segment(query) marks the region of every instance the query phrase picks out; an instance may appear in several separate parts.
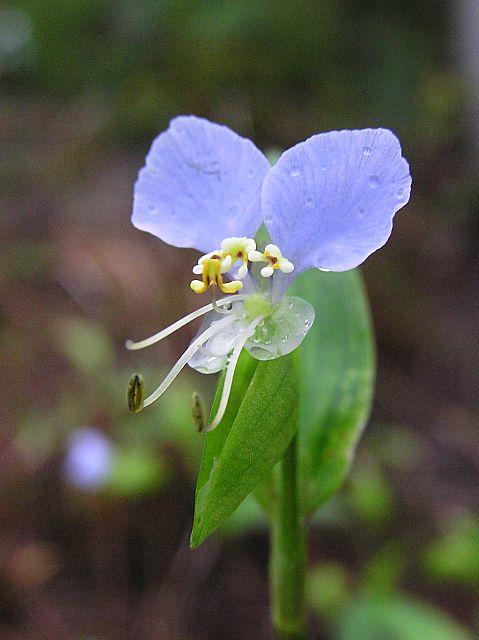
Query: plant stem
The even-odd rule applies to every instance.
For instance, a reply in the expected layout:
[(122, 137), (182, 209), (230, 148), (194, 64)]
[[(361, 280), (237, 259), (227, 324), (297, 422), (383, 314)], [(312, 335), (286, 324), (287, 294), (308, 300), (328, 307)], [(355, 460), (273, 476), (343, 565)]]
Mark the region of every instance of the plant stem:
[(297, 454), (297, 437), (295, 435), (279, 465), (279, 472), (276, 478), (276, 493), (271, 512), (271, 524), (270, 571), (271, 616), (278, 640), (305, 640), (305, 616), (304, 593), (305, 565), (305, 526), (303, 512), (301, 506)]

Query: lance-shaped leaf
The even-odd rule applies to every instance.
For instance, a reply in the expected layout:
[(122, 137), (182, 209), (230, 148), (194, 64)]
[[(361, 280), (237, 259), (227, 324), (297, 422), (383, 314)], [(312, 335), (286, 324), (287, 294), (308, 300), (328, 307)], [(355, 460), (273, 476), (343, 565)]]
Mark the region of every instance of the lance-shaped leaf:
[[(291, 356), (284, 356), (272, 361), (257, 362), (245, 353), (241, 359), (241, 369), (236, 371), (233, 388), (227, 411), (220, 425), (206, 436), (204, 452), (197, 484), (194, 522), (190, 546), (197, 547), (228, 518), (244, 499), (268, 474), (284, 453), (297, 427), (297, 407), (298, 391), (294, 367)], [(217, 396), (222, 392), (220, 384)]]
[(354, 453), (355, 448), (369, 414), (372, 399), (375, 367), (374, 348), (368, 303), (359, 271), (352, 270), (340, 273), (306, 272), (296, 281), (292, 292), (306, 299), (314, 306), (316, 314), (315, 322), (299, 353), (300, 373), (299, 377), (300, 393), (299, 426), (302, 456), (309, 510), (314, 511), (336, 492), (347, 475)]

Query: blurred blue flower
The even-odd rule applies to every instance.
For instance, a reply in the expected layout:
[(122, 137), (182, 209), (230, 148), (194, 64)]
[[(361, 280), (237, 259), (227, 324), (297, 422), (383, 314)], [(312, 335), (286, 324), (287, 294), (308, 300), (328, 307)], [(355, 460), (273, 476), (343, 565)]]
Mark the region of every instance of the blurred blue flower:
[[(228, 367), (217, 416), (208, 428), (215, 428), (224, 413), (237, 361), (243, 347), (258, 360), (273, 359), (290, 352), (300, 344), (314, 320), (314, 311), (307, 301), (283, 295), (296, 277), (311, 266), (324, 271), (344, 271), (356, 267), (386, 242), (391, 233), (394, 214), (409, 201), (411, 182), (408, 163), (402, 156), (399, 141), (388, 129), (373, 129), (338, 131), (315, 135), (284, 152), (273, 168), (252, 142), (239, 136), (226, 127), (192, 116), (180, 116), (171, 121), (169, 129), (155, 139), (135, 185), (132, 223), (173, 246), (196, 248), (204, 254), (192, 270), (203, 279), (192, 281), (190, 286), (197, 293), (211, 291), (212, 302), (152, 337), (137, 343), (127, 342), (127, 348), (136, 349), (153, 344), (200, 315), (208, 314), (198, 335), (159, 387), (141, 405), (146, 406), (159, 398), (186, 363), (207, 374)], [(254, 237), (263, 222), (272, 242), (258, 250)], [(231, 296), (216, 300), (217, 289)]]
[(111, 441), (100, 431), (92, 427), (83, 427), (72, 432), (68, 438), (66, 455), (64, 463), (64, 471), (66, 479), (74, 486), (81, 489), (93, 489), (103, 486), (106, 482), (112, 470), (114, 451), (114, 447)]

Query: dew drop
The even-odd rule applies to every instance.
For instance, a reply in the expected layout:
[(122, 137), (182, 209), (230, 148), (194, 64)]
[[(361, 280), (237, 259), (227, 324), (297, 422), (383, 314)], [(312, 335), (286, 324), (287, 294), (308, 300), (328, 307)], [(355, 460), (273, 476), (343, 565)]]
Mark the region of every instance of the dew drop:
[(290, 175), (293, 177), (295, 177), (299, 176), (300, 172), (300, 171), (299, 167), (295, 166), (293, 166), (290, 171)]
[(364, 147), (363, 151), (364, 155), (369, 156), (371, 155), (371, 148), (366, 146), (367, 147)]
[(264, 217), (264, 222), (267, 224), (271, 223), (273, 219), (272, 215), (270, 214), (266, 214)]
[(151, 204), (149, 204), (148, 203), (147, 208), (150, 212), (154, 212), (156, 210), (156, 206)]
[(313, 207), (314, 203), (314, 202), (313, 198), (310, 197), (306, 199), (306, 206), (310, 208)]
[(372, 188), (376, 188), (379, 184), (380, 180), (378, 176), (376, 175), (371, 175), (368, 182), (369, 182), (369, 186)]
[(395, 194), (398, 199), (402, 198), (402, 195), (403, 197), (405, 191), (404, 188), (399, 188), (396, 192), (396, 194)]
[(283, 344), (287, 342), (288, 338), (288, 336), (287, 335), (283, 335), (281, 339), (281, 341)]
[(254, 177), (255, 173), (253, 169), (249, 169), (247, 173), (248, 177), (250, 178)]
[(328, 166), (324, 165), (321, 167), (321, 171), (324, 172), (326, 171), (327, 167)]

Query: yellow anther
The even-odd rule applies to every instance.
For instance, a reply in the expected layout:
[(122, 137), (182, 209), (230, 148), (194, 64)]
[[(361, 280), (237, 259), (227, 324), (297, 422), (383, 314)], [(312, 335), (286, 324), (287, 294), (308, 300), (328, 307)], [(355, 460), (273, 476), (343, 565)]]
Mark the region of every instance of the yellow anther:
[(205, 263), (211, 260), (216, 260), (220, 261), (221, 267), (221, 273), (225, 273), (230, 269), (232, 262), (231, 257), (221, 250), (217, 250), (204, 255), (198, 260), (198, 264), (193, 267), (193, 273), (199, 275), (203, 274), (204, 268)]
[(268, 277), (272, 276), (275, 270), (279, 270), (284, 273), (291, 273), (294, 269), (294, 265), (290, 261), (283, 257), (279, 248), (273, 244), (267, 244), (263, 253), (255, 250), (249, 252), (248, 257), (251, 262), (267, 262), (268, 264), (260, 270), (263, 277)]
[(217, 251), (210, 257), (203, 256), (201, 264), (202, 268), (201, 274), (202, 276), (202, 281), (197, 280), (193, 280), (190, 285), (191, 289), (196, 293), (203, 293), (211, 286), (218, 286), (223, 293), (234, 293), (241, 289), (243, 285), (241, 281), (223, 282), (222, 273), (225, 273), (224, 266), (225, 258), (221, 257)]
[(231, 237), (222, 241), (221, 245), (221, 249), (223, 253), (231, 258), (231, 265), (240, 259), (242, 263), (238, 270), (238, 278), (244, 279), (247, 273), (248, 267), (248, 254), (256, 249), (256, 244), (254, 240), (246, 237)]

